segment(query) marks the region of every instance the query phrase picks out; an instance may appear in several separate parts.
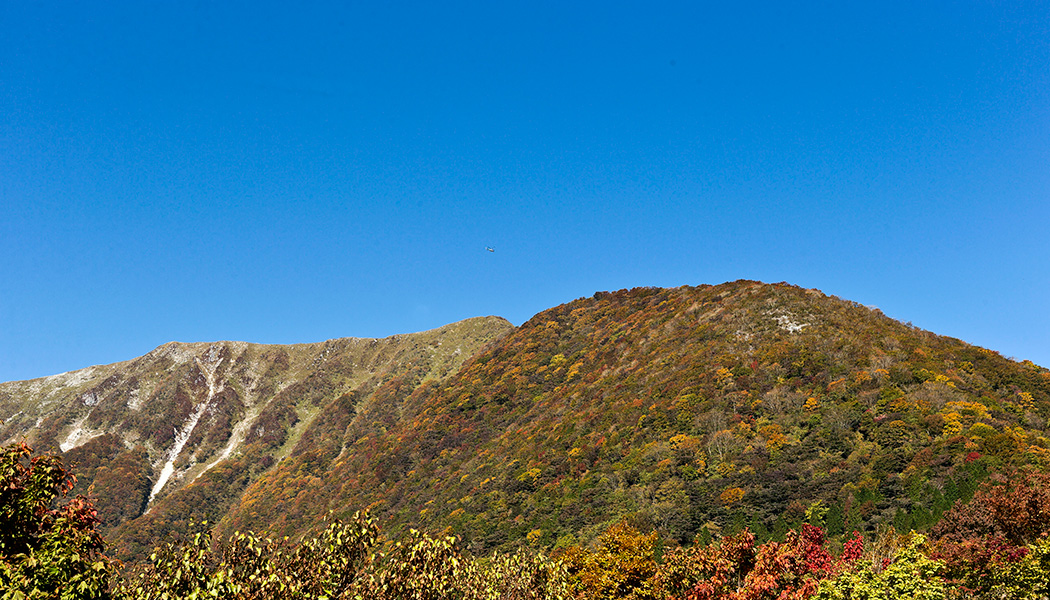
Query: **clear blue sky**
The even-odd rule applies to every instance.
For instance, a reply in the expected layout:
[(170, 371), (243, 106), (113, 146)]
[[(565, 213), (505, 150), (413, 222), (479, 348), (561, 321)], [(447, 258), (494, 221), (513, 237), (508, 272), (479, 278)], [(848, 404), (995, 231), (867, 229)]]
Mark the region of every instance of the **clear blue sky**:
[(0, 381), (29, 378), (136, 357), (169, 340), (285, 343), (412, 332), (477, 315), (502, 315), (518, 325), (540, 310), (601, 290), (720, 282), (743, 278), (794, 283), (881, 308), (889, 316), (1050, 367), (1050, 2), (741, 3), (391, 2), (353, 3), (28, 2), (0, 0)]

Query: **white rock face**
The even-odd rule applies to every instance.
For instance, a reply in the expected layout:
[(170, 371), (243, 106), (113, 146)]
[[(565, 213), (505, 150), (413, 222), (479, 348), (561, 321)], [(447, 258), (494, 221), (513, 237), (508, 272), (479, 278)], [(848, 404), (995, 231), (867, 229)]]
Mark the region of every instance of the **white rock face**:
[(198, 361), (198, 366), (207, 378), (208, 394), (206, 400), (201, 402), (180, 429), (175, 431), (175, 443), (169, 451), (160, 474), (151, 491), (148, 502), (151, 503), (164, 487), (174, 473), (174, 465), (197, 424), (213, 399), (216, 392), (215, 371), (222, 359), (218, 359), (210, 369), (205, 369), (202, 363)]
[(136, 389), (130, 392), (128, 397), (127, 404), (129, 409), (137, 411), (141, 409), (144, 398), (140, 390)]
[(61, 451), (65, 452), (77, 446), (79, 441), (86, 436), (84, 435), (85, 431), (83, 425), (87, 418), (87, 414), (75, 423), (72, 429), (64, 441), (59, 444)]
[(781, 314), (774, 317), (781, 329), (782, 329), (790, 333), (799, 333), (806, 327), (810, 325), (807, 323), (800, 323), (795, 321), (796, 317), (789, 313), (785, 314)]

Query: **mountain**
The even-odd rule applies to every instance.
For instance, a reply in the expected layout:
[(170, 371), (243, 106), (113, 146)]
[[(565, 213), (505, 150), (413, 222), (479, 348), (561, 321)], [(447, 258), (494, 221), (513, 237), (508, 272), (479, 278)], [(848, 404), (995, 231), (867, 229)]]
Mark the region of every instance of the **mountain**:
[(954, 500), (968, 496), (987, 472), (1005, 465), (1046, 460), (1050, 372), (1033, 364), (1012, 362), (993, 352), (911, 327), (864, 306), (793, 286), (742, 281), (720, 285), (601, 293), (544, 311), (484, 351), (447, 380), (347, 412), (333, 429), (251, 485), (220, 524), (221, 531), (252, 528), (293, 535), (328, 512), (369, 506), (394, 528), (407, 525), (461, 533), (476, 551), (528, 541), (548, 546), (589, 540), (620, 518), (685, 541), (697, 535), (746, 526), (771, 536), (818, 514), (833, 533), (881, 526), (928, 528)]
[[(69, 392), (56, 393), (58, 381), (38, 380), (0, 386), (0, 409), (23, 411), (5, 422), (0, 439), (24, 430), (45, 443), (65, 445), (99, 498), (123, 488), (106, 512), (121, 515), (111, 537), (124, 557), (140, 556), (162, 536), (207, 519), (221, 535), (247, 529), (294, 537), (317, 527), (322, 519), (366, 508), (384, 519), (387, 532), (410, 527), (461, 534), (473, 552), (530, 544), (549, 548), (589, 542), (621, 518), (681, 541), (749, 527), (761, 538), (775, 537), (805, 521), (823, 523), (831, 535), (883, 527), (927, 529), (957, 500), (966, 499), (989, 473), (1016, 465), (1050, 466), (1050, 370), (890, 319), (876, 309), (791, 285), (738, 281), (721, 285), (603, 292), (543, 311), (517, 329), (497, 320), (471, 321), (476, 343), (435, 370), (427, 344), (406, 341), (353, 342), (319, 363), (323, 344), (299, 355), (284, 347), (214, 351), (204, 344), (178, 364), (163, 347), (144, 358), (109, 367), (88, 387), (77, 372), (64, 376)], [(409, 343), (414, 349), (371, 354), (375, 372), (362, 372), (363, 357), (349, 346)], [(115, 406), (133, 428), (106, 430), (106, 401)], [(176, 476), (147, 504), (171, 460)], [(133, 396), (129, 381), (137, 377), (153, 386)], [(173, 461), (171, 449), (184, 436), (188, 441)], [(103, 433), (74, 449), (67, 444), (88, 436)], [(131, 372), (136, 363), (166, 365)], [(196, 428), (180, 436), (199, 411)]]
[(137, 359), (33, 380), (0, 384), (0, 440), (5, 444), (25, 438), (38, 450), (62, 451), (79, 476), (76, 491), (96, 498), (107, 531), (147, 514), (166, 513), (165, 504), (178, 502), (188, 486), (204, 487), (216, 477), (236, 472), (200, 504), (219, 515), (244, 486), (290, 453), (310, 425), (327, 418), (322, 409), (333, 399), (348, 393), (366, 399), (393, 379), (408, 387), (446, 377), (482, 347), (512, 330), (511, 323), (496, 317), (470, 319), (427, 332), (376, 339), (343, 338), (315, 344), (265, 345), (238, 342), (168, 343)]

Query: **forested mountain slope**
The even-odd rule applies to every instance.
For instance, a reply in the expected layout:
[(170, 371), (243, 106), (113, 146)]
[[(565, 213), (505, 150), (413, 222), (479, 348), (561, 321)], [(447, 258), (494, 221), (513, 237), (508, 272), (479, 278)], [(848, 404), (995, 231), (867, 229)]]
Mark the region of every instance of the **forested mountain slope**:
[(722, 285), (604, 292), (544, 311), (517, 329), (499, 318), (472, 319), (429, 332), (375, 340), (346, 339), (298, 346), (266, 346), (238, 343), (168, 344), (137, 360), (37, 380), (0, 385), (0, 442), (27, 436), (38, 448), (61, 447), (80, 476), (79, 488), (98, 500), (114, 553), (123, 560), (141, 558), (168, 534), (214, 523), (218, 540), (239, 529), (294, 537), (318, 528), (324, 518), (369, 509), (392, 535), (407, 527), (460, 534), (472, 552), (523, 545), (549, 548), (587, 544), (620, 519), (680, 542), (750, 528), (761, 541), (805, 522), (824, 524), (830, 535), (894, 525), (900, 530), (928, 528), (990, 473), (1011, 466), (1050, 467), (1050, 370), (891, 320), (876, 309), (790, 285), (738, 281)]
[(417, 386), (394, 378), (364, 402), (350, 394), (334, 401), (306, 431), (290, 457), (252, 483), (219, 525), (222, 532), (251, 529), (294, 535), (312, 527), (331, 510), (340, 515), (365, 506), (387, 519), (387, 527), (412, 526), (461, 534), (474, 551), (527, 543), (548, 547), (588, 541), (621, 517), (681, 540), (749, 526), (762, 538), (807, 520), (820, 520), (832, 534), (892, 524), (902, 528), (928, 528), (956, 499), (968, 497), (985, 474), (1006, 465), (1047, 462), (1049, 445), (1046, 419), (1050, 411), (1050, 372), (1031, 363), (1008, 360), (991, 351), (911, 327), (858, 304), (789, 285), (740, 281), (719, 285), (600, 293), (542, 312), (472, 360), (448, 380)]

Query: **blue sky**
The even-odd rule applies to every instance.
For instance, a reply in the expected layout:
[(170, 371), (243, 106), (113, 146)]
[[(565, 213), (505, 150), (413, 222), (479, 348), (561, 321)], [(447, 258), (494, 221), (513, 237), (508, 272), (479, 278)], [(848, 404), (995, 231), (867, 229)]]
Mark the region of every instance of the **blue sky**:
[(49, 3), (0, 0), (0, 380), (24, 379), (132, 358), (170, 340), (292, 343), (346, 336), (374, 337), (427, 329), (472, 316), (498, 314), (519, 325), (540, 310), (604, 289), (713, 283), (743, 278), (794, 283), (869, 305), (918, 326), (1050, 367), (1050, 3), (566, 3), (562, 2), (342, 3)]

